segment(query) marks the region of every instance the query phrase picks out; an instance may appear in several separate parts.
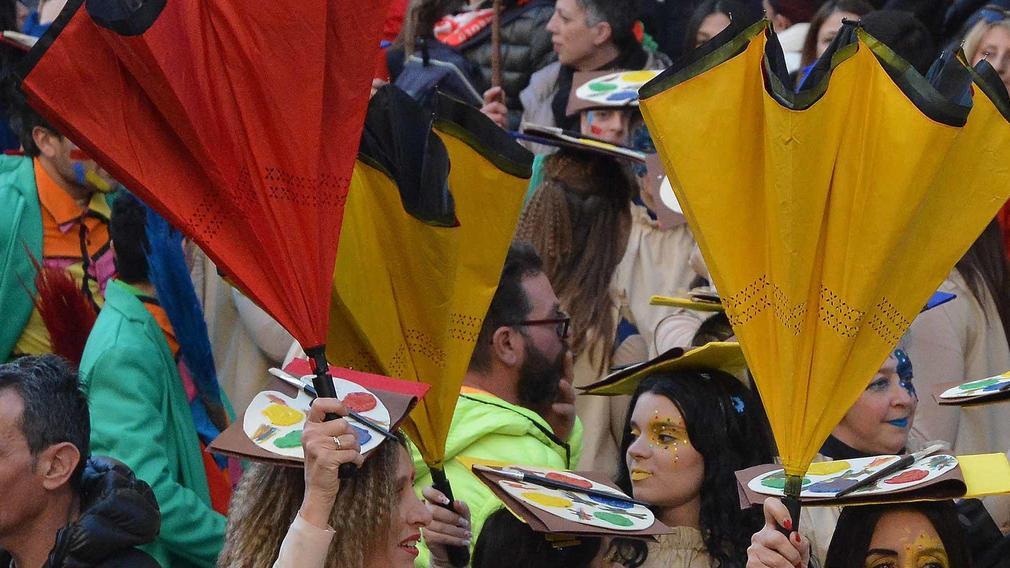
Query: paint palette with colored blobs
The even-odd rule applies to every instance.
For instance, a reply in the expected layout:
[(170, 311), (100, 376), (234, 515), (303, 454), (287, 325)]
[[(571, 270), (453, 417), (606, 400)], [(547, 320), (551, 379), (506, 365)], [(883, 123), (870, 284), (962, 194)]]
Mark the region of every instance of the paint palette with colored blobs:
[[(655, 517), (648, 508), (619, 499), (612, 499), (565, 490), (544, 487), (533, 483), (511, 480), (498, 480), (499, 486), (511, 496), (525, 505), (550, 513), (569, 521), (610, 530), (627, 531), (637, 531), (649, 529), (655, 523)], [(531, 467), (519, 467), (513, 466), (508, 469), (536, 474), (573, 485), (607, 492), (619, 497), (624, 497), (621, 493), (614, 489), (573, 473), (556, 471)]]
[[(801, 498), (830, 498), (839, 492), (882, 469), (900, 458), (897, 456), (889, 455), (819, 462), (812, 463), (803, 479)], [(850, 495), (853, 497), (887, 493), (911, 488), (931, 481), (954, 469), (958, 464), (955, 457), (948, 455), (937, 455), (924, 458), (909, 467), (884, 478), (873, 485), (857, 490)], [(779, 469), (757, 476), (747, 484), (750, 489), (763, 495), (782, 496), (785, 483), (785, 470)]]
[[(270, 452), (291, 458), (304, 459), (301, 437), (312, 397), (301, 390), (295, 399), (276, 391), (263, 391), (255, 397), (246, 411), (243, 423), (243, 431), (259, 447)], [(346, 407), (382, 426), (388, 428), (390, 424), (390, 414), (379, 398), (356, 383), (334, 377), (333, 381), (338, 397)], [(376, 447), (383, 440), (382, 436), (357, 423), (352, 419), (347, 420), (357, 434), (362, 454)]]
[(657, 76), (659, 71), (642, 70), (617, 72), (593, 79), (578, 87), (576, 91), (576, 97), (583, 100), (598, 103), (603, 106), (624, 106), (636, 104), (638, 99), (638, 91), (643, 85)]
[(998, 393), (1010, 390), (1010, 372), (988, 378), (964, 383), (948, 389), (939, 395), (940, 399), (945, 401), (988, 396)]

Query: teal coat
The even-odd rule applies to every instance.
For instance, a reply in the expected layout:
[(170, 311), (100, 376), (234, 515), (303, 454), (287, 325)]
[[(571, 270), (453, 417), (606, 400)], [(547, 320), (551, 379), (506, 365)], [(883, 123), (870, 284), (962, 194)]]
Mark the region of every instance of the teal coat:
[(214, 566), (223, 544), (226, 518), (212, 509), (205, 471), (188, 401), (170, 349), (159, 326), (129, 286), (113, 279), (106, 289), (105, 304), (85, 347), (80, 368), (82, 382), (88, 395), (91, 415), (91, 450), (93, 454), (110, 456), (123, 462), (152, 487), (160, 507), (162, 517), (161, 534), (155, 542), (143, 548), (164, 566)]
[(0, 313), (3, 323), (0, 327), (0, 362), (6, 361), (32, 314), (36, 272), (30, 257), (41, 260), (43, 236), (41, 212), (32, 159), (24, 157), (0, 156)]

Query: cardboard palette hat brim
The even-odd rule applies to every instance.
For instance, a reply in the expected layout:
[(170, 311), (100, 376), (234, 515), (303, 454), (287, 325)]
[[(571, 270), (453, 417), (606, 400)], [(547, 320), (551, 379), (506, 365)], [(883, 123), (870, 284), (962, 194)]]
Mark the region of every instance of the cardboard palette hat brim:
[(984, 392), (971, 396), (966, 396), (955, 398), (943, 398), (941, 395), (948, 390), (958, 386), (964, 383), (951, 382), (936, 384), (931, 391), (932, 397), (937, 404), (943, 406), (972, 407), (1005, 402), (1010, 400), (1010, 388), (988, 392)]
[[(395, 430), (427, 391), (427, 385), (393, 379), (388, 377), (339, 368), (330, 366), (330, 375), (356, 383), (367, 389), (381, 401), (389, 413), (391, 424), (391, 430)], [(252, 461), (291, 467), (304, 467), (304, 460), (286, 456), (266, 450), (252, 441), (243, 429), (245, 410), (208, 446), (207, 451)], [(277, 391), (294, 399), (298, 394), (299, 389), (273, 377), (264, 390)], [(309, 373), (309, 363), (304, 360), (297, 360), (284, 369), (297, 377)], [(367, 452), (365, 458), (372, 452)]]
[(650, 298), (650, 305), (676, 307), (705, 312), (722, 312), (726, 310), (721, 303), (697, 301), (688, 297), (677, 297), (654, 295)]
[(538, 125), (530, 123), (522, 123), (519, 131), (515, 136), (520, 139), (560, 148), (567, 148), (592, 154), (601, 155), (641, 164), (645, 163), (646, 155), (638, 150), (615, 144), (556, 127)]
[[(613, 109), (638, 110), (638, 91), (640, 87), (660, 74), (661, 70), (613, 70), (605, 71), (576, 72), (573, 76), (572, 83), (565, 112), (568, 117), (587, 110), (604, 109)], [(580, 96), (580, 92), (590, 88), (592, 83), (598, 84), (603, 82), (620, 85), (606, 91), (606, 97), (586, 98)], [(628, 81), (620, 80), (622, 76), (632, 77), (634, 81)], [(613, 77), (614, 81), (607, 81)]]
[(736, 375), (747, 365), (739, 342), (712, 342), (703, 346), (689, 349), (675, 347), (650, 360), (618, 370), (597, 382), (580, 388), (583, 394), (609, 396), (633, 394), (642, 380), (656, 373), (663, 372), (720, 370)]
[(666, 230), (688, 223), (677, 203), (677, 208), (671, 208), (663, 196), (663, 188), (669, 186), (669, 179), (664, 170), (661, 159), (658, 154), (645, 154), (646, 174), (646, 183), (644, 189), (649, 195), (651, 201), (648, 205), (655, 215), (661, 230)]
[[(656, 519), (648, 529), (631, 531), (612, 529), (574, 522), (528, 505), (511, 495), (499, 485), (499, 481), (509, 479), (496, 473), (477, 469), (471, 469), (472, 473), (489, 488), (511, 513), (529, 526), (533, 531), (545, 534), (550, 538), (567, 537), (595, 537), (618, 536), (623, 538), (644, 539), (652, 540), (657, 535), (668, 534), (674, 531)], [(568, 472), (561, 471), (557, 473), (572, 473), (619, 491), (604, 472), (580, 471)], [(525, 467), (521, 465), (511, 465), (511, 467)]]
[[(833, 506), (866, 505), (943, 500), (957, 498), (978, 498), (990, 495), (1010, 494), (1010, 465), (1004, 453), (956, 456), (959, 465), (933, 480), (905, 489), (899, 489), (892, 492), (861, 496), (857, 493), (838, 499), (830, 497), (800, 497), (803, 507), (816, 506)], [(751, 480), (770, 472), (783, 469), (781, 464), (764, 464), (735, 472), (741, 509), (762, 505), (768, 495), (752, 490), (749, 486)]]

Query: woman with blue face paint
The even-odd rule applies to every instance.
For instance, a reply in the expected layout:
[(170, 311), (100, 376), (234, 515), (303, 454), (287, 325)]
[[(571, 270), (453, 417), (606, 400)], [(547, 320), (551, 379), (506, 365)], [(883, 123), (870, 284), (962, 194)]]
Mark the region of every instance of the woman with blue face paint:
[(833, 459), (842, 459), (882, 454), (899, 454), (905, 451), (918, 400), (913, 381), (912, 365), (906, 353), (901, 349), (895, 349), (871, 380), (866, 389), (835, 429), (821, 450), (821, 455)]
[[(913, 381), (913, 369), (911, 361), (902, 348), (894, 350), (870, 380), (864, 392), (832, 432), (815, 461), (850, 459), (885, 454), (902, 454), (908, 451), (909, 434), (913, 424), (918, 398)], [(837, 507), (810, 507), (802, 510), (799, 530), (810, 540), (811, 554), (824, 561), (841, 509)]]

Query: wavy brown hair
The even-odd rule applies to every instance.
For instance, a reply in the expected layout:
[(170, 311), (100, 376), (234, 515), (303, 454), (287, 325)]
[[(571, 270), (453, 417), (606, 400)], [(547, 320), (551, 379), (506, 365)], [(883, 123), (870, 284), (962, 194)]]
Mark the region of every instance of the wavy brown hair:
[[(230, 506), (224, 547), (218, 559), (218, 566), (232, 568), (270, 568), (276, 560), (283, 539), (300, 506), (305, 490), (303, 469), (256, 463), (250, 466), (238, 484)], [(399, 459), (403, 459), (403, 444), (382, 443), (372, 452), (354, 477), (343, 480), (330, 515), (329, 524), (340, 537), (332, 540), (325, 566), (336, 568), (363, 568), (369, 551), (362, 543), (384, 543), (389, 532), (397, 498), (395, 474)]]
[(544, 165), (544, 179), (524, 211), (517, 230), (517, 238), (532, 243), (543, 259), (545, 272), (561, 302), (572, 318), (572, 350), (577, 355), (588, 347), (592, 358), (597, 356), (596, 350), (603, 346), (602, 371), (609, 365), (617, 323), (612, 312), (611, 283), (616, 268), (625, 253), (630, 229), (630, 200), (637, 194), (638, 185), (625, 165), (613, 158), (579, 151), (563, 149), (547, 158)]

